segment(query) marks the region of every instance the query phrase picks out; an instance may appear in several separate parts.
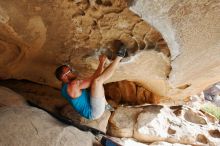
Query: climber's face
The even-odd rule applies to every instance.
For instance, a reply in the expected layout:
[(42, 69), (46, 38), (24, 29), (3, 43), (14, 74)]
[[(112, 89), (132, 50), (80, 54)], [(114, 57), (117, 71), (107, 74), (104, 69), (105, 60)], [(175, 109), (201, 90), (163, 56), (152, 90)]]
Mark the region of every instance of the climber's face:
[(68, 66), (67, 66), (63, 68), (63, 73), (61, 78), (63, 82), (68, 82), (73, 80), (77, 78), (78, 74), (77, 72), (70, 67)]

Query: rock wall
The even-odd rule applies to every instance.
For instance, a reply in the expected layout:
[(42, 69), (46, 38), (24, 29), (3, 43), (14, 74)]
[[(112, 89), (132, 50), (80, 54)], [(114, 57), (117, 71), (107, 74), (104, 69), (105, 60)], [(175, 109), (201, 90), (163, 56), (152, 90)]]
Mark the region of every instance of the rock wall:
[(116, 82), (105, 84), (104, 89), (105, 87), (105, 93), (107, 101), (113, 106), (116, 107), (120, 104), (129, 105), (139, 105), (147, 103), (154, 104), (159, 104), (163, 97), (157, 96), (143, 87), (134, 82), (130, 81), (123, 80), (123, 81)]
[[(16, 106), (23, 105), (20, 101), (27, 101), (34, 105), (51, 113), (54, 113), (55, 115), (59, 115), (69, 119), (74, 122), (76, 127), (80, 128), (80, 125), (83, 125), (95, 128), (101, 131), (106, 132), (109, 118), (111, 114), (110, 110), (105, 112), (99, 119), (95, 120), (88, 120), (78, 114), (73, 108), (61, 95), (59, 90), (52, 88), (49, 86), (42, 85), (30, 82), (21, 82), (15, 80), (11, 80), (9, 81), (5, 80), (0, 83), (0, 106), (6, 105), (7, 106), (11, 105)], [(7, 88), (2, 87), (3, 86), (7, 86)], [(15, 93), (12, 90), (17, 92), (17, 93)], [(8, 89), (9, 87), (12, 91)], [(26, 104), (24, 105), (29, 105), (30, 104)], [(16, 94), (18, 93), (20, 94), (21, 95)]]
[(179, 143), (191, 145), (220, 145), (219, 141), (220, 135), (218, 121), (216, 118), (207, 116), (202, 112), (186, 106), (173, 106), (169, 107), (158, 105), (146, 105), (148, 106), (136, 107), (118, 107), (111, 117), (109, 123), (109, 129), (108, 133), (113, 136), (120, 137), (125, 137), (129, 138), (133, 137), (139, 141), (147, 143), (164, 141), (172, 143)]
[[(84, 132), (72, 126), (67, 125), (60, 122), (55, 119), (50, 115), (46, 112), (39, 109), (28, 106), (24, 100), (22, 96), (7, 88), (0, 86), (0, 128), (1, 128), (0, 135), (0, 145), (4, 146), (9, 145), (35, 146), (50, 145), (55, 145), (59, 146), (68, 145), (74, 145), (76, 144), (80, 146), (92, 146), (96, 142), (93, 134), (89, 132)], [(81, 140), (82, 136), (84, 139), (83, 141)]]
[[(105, 83), (125, 80), (134, 81), (140, 84), (155, 95), (166, 97), (173, 98), (177, 105), (177, 100), (181, 100), (190, 95), (197, 93), (207, 86), (215, 82), (220, 80), (218, 73), (220, 71), (219, 62), (219, 41), (220, 36), (219, 27), (219, 1), (199, 1), (181, 2), (176, 0), (170, 1), (129, 1), (129, 6), (126, 0), (82, 0), (78, 1), (58, 0), (50, 0), (45, 2), (41, 1), (0, 1), (0, 49), (2, 53), (0, 55), (0, 79), (7, 79), (11, 78), (18, 79), (24, 79), (58, 88), (60, 84), (55, 78), (54, 71), (57, 66), (64, 63), (69, 63), (80, 72), (81, 78), (91, 75), (97, 66), (98, 62), (98, 55), (102, 53), (107, 54), (110, 63), (115, 56), (115, 42), (119, 41), (125, 43), (128, 48), (128, 54), (122, 62), (113, 77)], [(172, 102), (172, 100), (167, 100), (166, 102)]]
[(135, 12), (141, 17), (155, 27), (162, 35), (168, 44), (171, 54), (172, 58), (171, 65), (172, 69), (169, 75), (168, 80), (172, 88), (176, 88), (177, 90), (170, 91), (169, 95), (173, 97), (182, 97), (190, 95), (197, 93), (202, 90), (206, 87), (220, 80), (219, 72), (220, 70), (220, 56), (219, 58), (220, 50), (220, 41), (219, 43), (220, 35), (220, 2), (216, 0), (207, 0), (201, 1), (197, 0), (189, 1), (181, 1), (175, 0), (171, 1), (159, 0), (161, 1), (153, 0), (154, 1), (146, 0), (137, 0), (139, 1), (134, 1), (129, 5), (131, 5), (130, 9)]
[[(108, 129), (107, 133), (109, 138), (118, 142), (122, 145), (139, 145), (143, 146), (147, 145), (162, 146), (162, 145), (169, 146), (200, 145), (208, 145), (217, 146), (219, 145), (220, 133), (219, 121), (213, 116), (187, 106), (171, 106), (171, 107), (159, 105), (140, 105), (135, 107), (125, 106), (120, 106), (112, 113), (109, 121), (109, 114), (106, 114), (98, 120), (92, 121), (84, 121), (77, 124), (86, 124), (86, 125), (100, 130), (104, 130)], [(76, 127), (62, 123), (43, 110), (29, 106), (24, 100), (25, 99), (31, 101), (35, 98), (35, 102), (37, 102), (39, 106), (54, 114), (59, 114), (70, 119), (75, 122), (80, 117), (75, 114), (74, 111), (67, 106), (62, 105), (62, 99), (58, 99), (60, 96), (51, 97), (56, 91), (50, 87), (40, 87), (43, 85), (38, 85), (31, 83), (27, 83), (23, 89), (20, 83), (14, 81), (14, 85), (10, 84), (11, 88), (18, 86), (20, 87), (19, 94), (7, 88), (0, 86), (0, 129), (0, 145), (19, 145), (30, 146), (53, 145), (70, 145), (89, 146), (93, 145), (100, 146), (99, 142), (95, 140), (95, 136), (91, 133), (86, 131), (90, 130), (86, 127), (80, 128), (74, 124)], [(45, 90), (50, 90), (50, 95), (46, 95)], [(40, 93), (39, 95), (34, 94), (35, 92)], [(50, 102), (44, 102), (48, 100)], [(78, 129), (84, 129), (82, 131)]]
[[(57, 66), (64, 63), (68, 63), (80, 71), (82, 77), (90, 75), (96, 68), (98, 61), (97, 56), (101, 53), (106, 54), (110, 61), (115, 58), (115, 42), (119, 41), (125, 43), (128, 48), (128, 54), (115, 75), (108, 82), (116, 81), (125, 79), (130, 80), (135, 80), (143, 83), (151, 90), (160, 94), (166, 94), (158, 92), (167, 88), (165, 81), (170, 70), (170, 65), (169, 58), (170, 54), (167, 46), (159, 32), (132, 12), (127, 7), (127, 2), (122, 0), (110, 1), (88, 1), (84, 0), (78, 1), (57, 0), (44, 2), (40, 1), (30, 2), (0, 1), (1, 28), (2, 27), (0, 34), (1, 38), (1, 49), (4, 53), (1, 56), (1, 79), (13, 78), (20, 79), (27, 79), (39, 83), (49, 85), (58, 88), (60, 83), (55, 79), (53, 72)], [(162, 83), (161, 87), (156, 86), (158, 83)]]

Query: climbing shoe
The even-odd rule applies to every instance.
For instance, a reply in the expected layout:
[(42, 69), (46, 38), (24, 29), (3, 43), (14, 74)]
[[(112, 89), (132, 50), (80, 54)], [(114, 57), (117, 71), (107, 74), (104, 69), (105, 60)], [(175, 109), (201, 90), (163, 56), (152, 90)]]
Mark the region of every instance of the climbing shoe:
[(125, 57), (126, 53), (127, 53), (127, 49), (125, 45), (123, 45), (117, 50), (116, 55), (121, 57)]
[(110, 104), (106, 104), (105, 106), (105, 110), (111, 111), (115, 111), (115, 110)]

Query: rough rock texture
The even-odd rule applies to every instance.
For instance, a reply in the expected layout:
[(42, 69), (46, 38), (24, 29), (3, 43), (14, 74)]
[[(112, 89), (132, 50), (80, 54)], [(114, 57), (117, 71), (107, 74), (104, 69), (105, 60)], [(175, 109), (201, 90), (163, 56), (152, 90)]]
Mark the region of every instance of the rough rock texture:
[[(24, 101), (23, 97), (8, 88), (2, 87), (0, 89), (0, 101), (1, 105), (0, 110), (0, 126), (1, 130), (0, 135), (0, 139), (1, 145), (73, 145), (80, 145), (91, 146), (94, 139), (92, 135), (81, 131), (73, 127), (70, 127), (60, 123), (45, 112), (38, 109), (29, 107)], [(100, 120), (88, 121), (82, 119), (74, 112), (70, 106), (66, 105), (66, 102), (56, 94), (57, 90), (51, 88), (46, 86), (38, 85), (28, 82), (10, 81), (9, 86), (5, 80), (3, 85), (7, 85), (16, 90), (25, 97), (25, 99), (36, 103), (40, 106), (51, 112), (58, 113), (71, 119), (76, 122), (83, 124), (99, 129), (105, 132), (107, 123), (108, 121), (109, 113), (105, 113)], [(125, 107), (119, 107), (113, 114), (110, 121), (110, 126), (108, 129), (108, 134), (119, 137), (133, 137), (135, 128), (137, 124), (137, 120), (143, 112), (149, 111), (152, 114), (157, 114), (162, 106), (151, 106), (131, 108)], [(167, 142), (154, 142), (153, 140), (157, 141), (158, 137), (151, 140), (152, 143), (141, 143), (134, 139), (127, 138), (117, 139), (123, 145), (132, 145), (139, 146), (151, 145), (180, 146), (184, 146), (177, 143), (172, 144)], [(213, 130), (209, 132), (211, 136), (218, 138), (219, 136), (219, 130)], [(198, 119), (194, 118), (189, 121), (194, 122), (200, 122), (205, 123), (203, 118)], [(191, 117), (196, 117), (196, 114), (192, 115), (191, 111), (186, 114), (187, 121)], [(206, 120), (215, 123), (218, 121), (209, 115)], [(142, 123), (148, 121), (152, 116), (147, 115), (147, 120), (140, 119)], [(198, 140), (203, 141), (205, 137), (200, 136)], [(158, 129), (156, 125), (153, 130), (157, 131)], [(181, 113), (179, 110), (175, 110), (175, 113)], [(175, 106), (173, 110), (178, 108)], [(159, 118), (162, 115), (158, 115)], [(172, 132), (174, 131), (170, 130), (168, 131)], [(82, 142), (82, 136), (84, 140)], [(175, 142), (179, 142), (177, 139)], [(98, 145), (97, 141), (95, 145)]]
[[(9, 87), (21, 95), (16, 94), (16, 98), (21, 97), (21, 99), (25, 99), (52, 113), (58, 114), (68, 118), (70, 119), (77, 124), (79, 124), (89, 126), (100, 130), (104, 132), (106, 132), (108, 123), (108, 120), (110, 116), (110, 112), (106, 111), (99, 119), (95, 120), (88, 120), (80, 116), (70, 105), (60, 94), (60, 91), (56, 89), (52, 88), (48, 86), (37, 84), (30, 82), (25, 81), (21, 82), (15, 80), (11, 80), (9, 81), (5, 80), (0, 83), (0, 85), (3, 85)], [(4, 98), (3, 97), (7, 97), (8, 101), (11, 101), (8, 103), (12, 103), (16, 104), (17, 103), (11, 95), (15, 94), (14, 92), (8, 89), (5, 91), (8, 91), (6, 95), (4, 91), (1, 93), (1, 89), (0, 91), (0, 95), (2, 95), (3, 100)], [(3, 105), (1, 102), (1, 97), (0, 99), (0, 103)], [(8, 95), (8, 93), (10, 95), (10, 99)], [(19, 96), (22, 95), (23, 97)]]
[(153, 146), (191, 146), (189, 145), (181, 144), (175, 143), (161, 142), (153, 142), (155, 143), (151, 143), (150, 146), (152, 145)]
[[(0, 78), (5, 79), (11, 78), (22, 79), (27, 79), (39, 83), (49, 85), (58, 88), (60, 83), (54, 77), (53, 72), (58, 65), (64, 63), (69, 63), (81, 72), (81, 77), (89, 76), (97, 66), (98, 61), (97, 56), (101, 53), (105, 53), (111, 61), (115, 56), (115, 42), (120, 41), (126, 44), (129, 49), (128, 54), (112, 78), (108, 82), (124, 80), (136, 81), (150, 91), (157, 95), (162, 96), (181, 99), (190, 95), (197, 93), (209, 85), (220, 80), (219, 72), (220, 56), (219, 58), (220, 18), (219, 14), (220, 9), (218, 0), (211, 1), (207, 0), (203, 1), (196, 0), (192, 1), (181, 1), (175, 0), (171, 1), (159, 0), (161, 1), (140, 0), (129, 3), (130, 9), (139, 15), (139, 17), (128, 9), (127, 1), (123, 0), (77, 0), (73, 1), (63, 0), (39, 1), (0, 1), (0, 48), (1, 52), (0, 61)], [(173, 61), (170, 61), (169, 55)], [(142, 17), (146, 22), (141, 19)], [(148, 21), (152, 26), (147, 23)]]
[(220, 35), (220, 1), (216, 0), (205, 0), (201, 1), (199, 0), (187, 1), (171, 0), (173, 1), (159, 0), (138, 0), (132, 2), (130, 8), (141, 17), (155, 27), (162, 35), (168, 44), (171, 54), (171, 64), (172, 70), (169, 76), (168, 80), (172, 88), (176, 88), (177, 90), (169, 91), (168, 95), (172, 97), (178, 97), (178, 98), (198, 93), (204, 89), (208, 86), (220, 80), (219, 71), (220, 73), (220, 56), (219, 58), (220, 50), (220, 41), (219, 43)]
[(220, 139), (220, 128), (218, 124), (218, 120), (214, 120), (207, 116), (203, 113), (199, 111), (189, 107), (185, 106), (171, 106), (171, 107), (156, 105), (147, 105), (149, 106), (135, 107), (119, 107), (115, 112), (110, 119), (109, 134), (118, 137), (132, 137), (142, 142), (148, 142), (165, 141), (173, 143), (192, 144), (198, 144), (205, 145), (203, 144), (212, 145), (219, 145)]
[(113, 140), (124, 146), (190, 146), (192, 145), (188, 145), (177, 143), (172, 143), (160, 141), (160, 142), (147, 143), (143, 143), (139, 142), (136, 140), (132, 138), (120, 138), (122, 139), (118, 138), (112, 137)]
[[(1, 128), (0, 137), (0, 146), (10, 146), (14, 145), (23, 146), (46, 146), (55, 145), (57, 146), (72, 145), (91, 146), (95, 144), (98, 146), (98, 142), (95, 140), (93, 135), (89, 132), (84, 132), (72, 126), (69, 126), (60, 122), (52, 117), (46, 112), (39, 109), (28, 106), (22, 96), (7, 88), (1, 86), (0, 89), (0, 130)], [(82, 142), (82, 136), (84, 140)]]
[(11, 78), (22, 79), (27, 79), (39, 83), (49, 85), (53, 87), (59, 87), (60, 83), (55, 79), (54, 72), (55, 68), (60, 64), (65, 63), (69, 63), (81, 72), (81, 77), (89, 76), (97, 66), (98, 60), (97, 56), (101, 53), (108, 55), (109, 60), (114, 59), (117, 45), (117, 42), (123, 42), (128, 48), (128, 53), (118, 70), (108, 82), (116, 81), (125, 79), (132, 80), (142, 83), (152, 92), (160, 94), (160, 91), (166, 91), (167, 86), (164, 81), (169, 73), (170, 69), (169, 50), (167, 46), (159, 32), (132, 12), (127, 7), (127, 2), (123, 0), (114, 0), (106, 2), (92, 0), (90, 1), (83, 0), (79, 1), (58, 0), (52, 1), (45, 2), (39, 1), (33, 1), (29, 2), (23, 1), (0, 1), (0, 13), (1, 19), (0, 28), (0, 44), (1, 52), (0, 66), (1, 70), (0, 74), (0, 78), (5, 79)]
[(105, 94), (108, 101), (112, 106), (117, 107), (118, 104), (137, 105), (143, 104), (147, 103), (156, 104), (160, 102), (160, 98), (164, 98), (155, 95), (150, 91), (146, 89), (138, 84), (137, 83), (125, 80), (124, 80), (122, 81), (121, 81), (105, 84), (104, 89), (105, 87)]
[(118, 137), (132, 137), (133, 135), (133, 130), (135, 123), (136, 120), (138, 115), (142, 110), (142, 109), (124, 108), (120, 108), (120, 107), (115, 111), (117, 112), (114, 112), (109, 121), (110, 126), (108, 132), (110, 135)]
[(10, 89), (2, 86), (0, 86), (0, 107), (8, 106), (7, 107), (15, 106), (19, 107), (27, 105), (24, 98)]
[(74, 121), (79, 124), (88, 126), (99, 130), (105, 133), (106, 133), (107, 129), (108, 123), (111, 113), (110, 111), (105, 111), (104, 113), (99, 119), (95, 120), (89, 120), (80, 116), (70, 105), (66, 105), (59, 113), (63, 116), (67, 117), (73, 121)]
[[(1, 0), (0, 5), (0, 79), (26, 79), (34, 82), (59, 88), (60, 83), (55, 78), (54, 71), (57, 66), (64, 63), (69, 63), (81, 73), (80, 78), (91, 75), (98, 65), (98, 54), (105, 53), (109, 59), (108, 63), (115, 58), (115, 52), (121, 41), (128, 47), (128, 53), (111, 79), (106, 82), (123, 81), (107, 85), (107, 95), (117, 103), (123, 102), (131, 104), (141, 104), (147, 102), (156, 102), (159, 96), (161, 102), (178, 104), (185, 97), (198, 93), (206, 87), (220, 80), (220, 56), (220, 41), (220, 0), (202, 0), (184, 1), (174, 0), (170, 1), (162, 0), (143, 0), (129, 1), (129, 6), (126, 0), (52, 0), (18, 1), (14, 0), (8, 1)], [(150, 105), (145, 107), (127, 108), (118, 108), (111, 118), (109, 134), (121, 137), (133, 137), (143, 142), (164, 141), (190, 144), (213, 145), (219, 145), (220, 126), (216, 126), (216, 119), (206, 114), (184, 106), (168, 107)], [(59, 135), (49, 133), (55, 130), (71, 133), (69, 128), (57, 122), (44, 112), (33, 108), (4, 107), (25, 104), (22, 100), (6, 89), (0, 88), (1, 93), (15, 97), (12, 103), (6, 96), (1, 96), (0, 125), (2, 129), (9, 126), (6, 130), (2, 130), (1, 141), (7, 139), (11, 132), (7, 129), (15, 129), (20, 126), (13, 138), (23, 145), (32, 145), (21, 142), (27, 137), (27, 133), (20, 130), (29, 130), (36, 135), (45, 127), (36, 127), (25, 129), (26, 125), (31, 127), (30, 123), (15, 123), (16, 121), (30, 118), (44, 124), (35, 126), (45, 126), (52, 129), (43, 135), (51, 140), (60, 141), (62, 146), (67, 142), (72, 142), (68, 134), (62, 139), (56, 139)], [(58, 91), (49, 87), (38, 85), (37, 86), (28, 84), (21, 86), (15, 84), (15, 89), (23, 94), (25, 98), (52, 112), (58, 113), (71, 118), (90, 125), (89, 121), (86, 121), (72, 112), (74, 112), (60, 96)], [(100, 121), (93, 121), (91, 125), (105, 131), (110, 113), (105, 113)], [(39, 144), (43, 143), (45, 139), (38, 136), (33, 142), (39, 139)], [(4, 145), (15, 145), (9, 137), (9, 142)], [(55, 124), (47, 123), (47, 118)], [(123, 80), (136, 81), (134, 83)], [(45, 121), (40, 118), (46, 116)], [(18, 133), (22, 135), (24, 139), (22, 139)]]
[[(1, 128), (0, 137), (0, 145), (4, 145), (4, 146), (8, 145), (29, 146), (48, 146), (52, 145), (61, 146), (67, 145), (88, 146), (92, 146), (93, 144), (94, 137), (91, 133), (83, 132), (72, 126), (68, 126), (63, 124), (59, 122), (43, 111), (35, 108), (25, 107), (0, 107), (0, 130)], [(83, 138), (85, 140), (82, 140), (82, 136)]]

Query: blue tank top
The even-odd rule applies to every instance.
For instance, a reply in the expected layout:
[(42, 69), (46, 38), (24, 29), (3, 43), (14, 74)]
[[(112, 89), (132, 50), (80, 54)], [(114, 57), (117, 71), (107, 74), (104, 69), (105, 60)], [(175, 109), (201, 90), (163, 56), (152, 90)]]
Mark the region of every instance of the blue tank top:
[(79, 97), (75, 98), (70, 97), (67, 91), (68, 84), (63, 84), (61, 91), (62, 96), (67, 99), (67, 100), (76, 111), (82, 116), (88, 119), (91, 119), (92, 118), (91, 113), (90, 96), (89, 91), (86, 89), (82, 89), (82, 93)]

